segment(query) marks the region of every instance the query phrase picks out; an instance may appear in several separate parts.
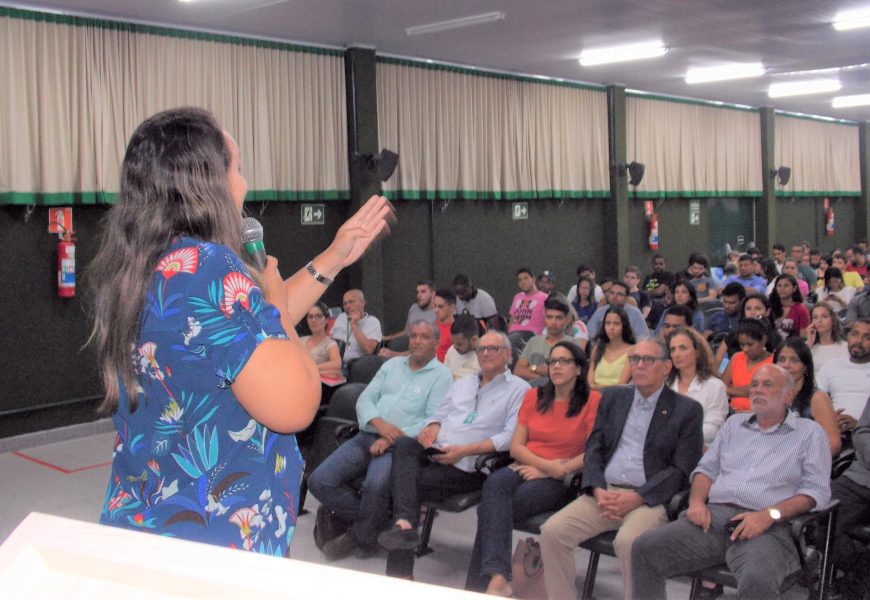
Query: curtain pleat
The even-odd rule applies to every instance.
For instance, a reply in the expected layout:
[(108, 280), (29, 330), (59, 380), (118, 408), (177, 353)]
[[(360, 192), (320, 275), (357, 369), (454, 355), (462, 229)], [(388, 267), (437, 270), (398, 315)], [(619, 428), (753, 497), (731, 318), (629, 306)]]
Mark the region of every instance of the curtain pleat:
[(789, 183), (785, 186), (776, 184), (777, 193), (781, 195), (835, 195), (845, 193), (849, 195), (860, 193), (859, 127), (853, 125), (820, 122), (803, 118), (775, 115), (775, 168), (786, 165), (792, 169)]

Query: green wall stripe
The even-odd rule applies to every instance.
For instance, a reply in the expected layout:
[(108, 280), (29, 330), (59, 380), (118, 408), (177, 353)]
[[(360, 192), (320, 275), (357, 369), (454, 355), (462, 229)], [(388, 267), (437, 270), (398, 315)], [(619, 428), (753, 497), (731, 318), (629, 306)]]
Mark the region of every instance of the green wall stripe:
[(774, 110), (775, 117), (776, 116), (807, 120), (815, 122), (827, 123), (852, 127), (857, 127), (860, 122), (843, 119), (826, 118), (812, 115), (803, 114), (780, 110)]
[(559, 81), (552, 79), (545, 79), (496, 71), (466, 67), (406, 58), (399, 58), (384, 56), (376, 56), (377, 63), (412, 67), (416, 68), (498, 79), (563, 87), (592, 90), (604, 93), (607, 86), (569, 81)]
[(634, 98), (656, 100), (681, 104), (698, 105), (713, 108), (718, 108), (748, 112), (758, 113), (758, 108), (706, 100), (675, 97), (662, 94), (657, 94), (634, 91), (626, 91), (626, 96)]
[(760, 197), (762, 192), (759, 190), (729, 190), (713, 191), (691, 190), (677, 190), (633, 191), (629, 190), (629, 199), (666, 199), (664, 198), (683, 199), (720, 198), (741, 198)]
[[(31, 193), (27, 192), (0, 192), (0, 205), (41, 205), (46, 206), (112, 204), (117, 200), (117, 192), (92, 191), (84, 192)], [(293, 202), (326, 201), (344, 201), (349, 200), (350, 194), (348, 190), (249, 190), (246, 196), (246, 201), (289, 201)]]
[(609, 190), (547, 190), (513, 191), (509, 192), (503, 191), (454, 190), (386, 190), (382, 193), (391, 200), (498, 200), (509, 201), (561, 198), (568, 199), (584, 199), (609, 198), (610, 194)]
[(859, 197), (862, 193), (858, 191), (789, 191), (777, 190), (775, 193), (778, 198), (783, 197), (835, 197)]
[(0, 6), (0, 17), (12, 18), (83, 27), (92, 27), (136, 33), (181, 38), (284, 51), (335, 56), (344, 56), (343, 50), (250, 38), (232, 35), (193, 31), (175, 28), (140, 24), (43, 12)]

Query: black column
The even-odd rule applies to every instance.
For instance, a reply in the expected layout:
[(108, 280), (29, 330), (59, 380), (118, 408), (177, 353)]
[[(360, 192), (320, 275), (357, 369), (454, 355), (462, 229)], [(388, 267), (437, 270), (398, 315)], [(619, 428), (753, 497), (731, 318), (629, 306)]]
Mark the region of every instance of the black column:
[(769, 175), (774, 168), (775, 154), (775, 113), (772, 107), (760, 107), (761, 149), (762, 173), (763, 182), (761, 198), (757, 201), (756, 210), (756, 234), (755, 245), (767, 256), (771, 251), (771, 246), (779, 240), (775, 239), (777, 235), (775, 179)]
[(857, 238), (867, 240), (870, 236), (870, 122), (865, 121), (859, 125), (860, 163), (859, 163), (861, 187), (861, 195), (859, 201), (856, 217), (856, 230)]
[(615, 249), (604, 266), (604, 272), (622, 274), (629, 264), (629, 248), (630, 236), (629, 229), (628, 176), (619, 174), (618, 164), (625, 164), (627, 160), (626, 97), (624, 86), (620, 85), (607, 85), (610, 189), (610, 198), (607, 213), (615, 238), (609, 241), (611, 247)]

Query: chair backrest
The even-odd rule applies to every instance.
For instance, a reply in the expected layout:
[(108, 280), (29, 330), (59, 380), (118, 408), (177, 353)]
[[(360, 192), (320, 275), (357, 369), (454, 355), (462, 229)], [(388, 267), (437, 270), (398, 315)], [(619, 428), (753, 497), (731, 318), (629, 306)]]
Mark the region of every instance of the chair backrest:
[(372, 380), (381, 366), (387, 359), (377, 355), (366, 355), (351, 361), (348, 365), (349, 372), (348, 377), (348, 382), (353, 383), (360, 383), (367, 384)]
[(326, 411), (326, 416), (337, 418), (341, 418), (354, 421), (356, 420), (356, 413), (355, 406), (359, 397), (365, 388), (367, 384), (359, 383), (346, 383), (335, 390)]
[(340, 427), (346, 425), (357, 425), (355, 406), (360, 395), (366, 386), (362, 384), (349, 383), (341, 386), (335, 391), (324, 415), (317, 419), (310, 452), (306, 459), (306, 473), (312, 473), (341, 443), (336, 436), (336, 430)]
[(405, 335), (390, 340), (386, 345), (387, 348), (395, 352), (403, 352), (408, 351), (409, 347), (409, 336)]

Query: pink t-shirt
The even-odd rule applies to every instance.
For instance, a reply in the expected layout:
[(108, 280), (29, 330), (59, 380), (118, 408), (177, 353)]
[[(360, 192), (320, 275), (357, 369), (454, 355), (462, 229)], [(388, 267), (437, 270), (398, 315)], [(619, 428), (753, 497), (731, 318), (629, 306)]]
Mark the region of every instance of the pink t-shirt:
[(509, 314), (511, 318), (511, 324), (509, 328), (509, 332), (520, 331), (531, 331), (538, 335), (542, 333), (545, 327), (544, 316), (545, 312), (544, 303), (548, 297), (547, 293), (539, 291), (533, 294), (529, 295), (522, 292), (517, 293), (513, 298)]

